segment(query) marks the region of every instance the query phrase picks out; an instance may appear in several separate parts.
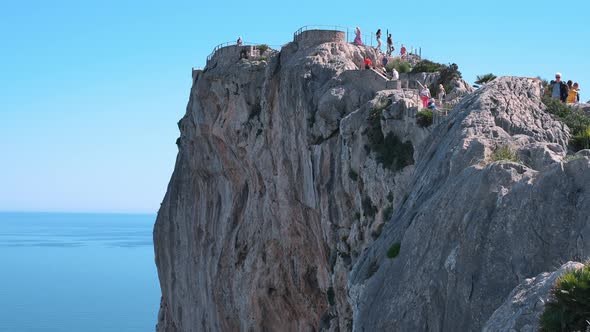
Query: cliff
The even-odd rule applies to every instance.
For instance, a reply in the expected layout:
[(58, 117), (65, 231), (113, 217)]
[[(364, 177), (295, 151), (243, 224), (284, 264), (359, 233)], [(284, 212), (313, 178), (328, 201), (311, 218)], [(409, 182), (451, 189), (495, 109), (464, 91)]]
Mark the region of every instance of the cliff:
[[(195, 73), (186, 114), (179, 123), (180, 133), (176, 165), (154, 229), (155, 252), (162, 293), (157, 331), (272, 331), (479, 330), (520, 281), (554, 269), (565, 261), (588, 257), (590, 249), (589, 213), (590, 158), (583, 152), (566, 159), (569, 129), (544, 112), (538, 81), (506, 76), (463, 98), (447, 117), (435, 116), (435, 124), (424, 129), (416, 124), (417, 99), (413, 90), (387, 90), (384, 80), (371, 70), (356, 70), (364, 57), (377, 58), (372, 49), (348, 44), (339, 33), (308, 31), (266, 58), (240, 59), (235, 51), (213, 57), (204, 71)], [(493, 161), (500, 149), (512, 150), (516, 161)], [(399, 246), (399, 256), (386, 254), (394, 246)]]

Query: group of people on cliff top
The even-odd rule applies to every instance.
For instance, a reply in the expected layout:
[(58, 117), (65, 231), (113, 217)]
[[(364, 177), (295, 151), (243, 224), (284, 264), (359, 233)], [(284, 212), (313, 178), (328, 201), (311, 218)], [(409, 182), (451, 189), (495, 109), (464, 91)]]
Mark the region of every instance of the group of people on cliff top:
[[(391, 33), (389, 33), (387, 39), (387, 48), (386, 55), (391, 56), (395, 50)], [(356, 26), (355, 33), (355, 38), (353, 44), (360, 46), (363, 46), (364, 44), (362, 40), (362, 34), (360, 28)], [(378, 29), (375, 35), (377, 41), (377, 45), (376, 49), (381, 53), (381, 38), (382, 34), (381, 29)], [(400, 51), (400, 55), (403, 60), (407, 55), (407, 51), (406, 47), (402, 44)]]
[(561, 79), (562, 75), (558, 72), (555, 76), (555, 80), (552, 80), (549, 85), (549, 89), (546, 93), (550, 95), (551, 98), (559, 100), (564, 103), (571, 104), (575, 104), (579, 103), (580, 96), (579, 95), (580, 88), (578, 83), (570, 80), (566, 83)]
[(437, 101), (432, 96), (430, 90), (426, 84), (422, 85), (419, 81), (417, 81), (421, 88), (419, 91), (420, 100), (421, 98), (423, 108), (427, 108), (431, 110), (437, 110), (437, 103), (442, 106), (444, 101), (446, 97), (446, 91), (443, 84), (439, 84), (437, 91)]

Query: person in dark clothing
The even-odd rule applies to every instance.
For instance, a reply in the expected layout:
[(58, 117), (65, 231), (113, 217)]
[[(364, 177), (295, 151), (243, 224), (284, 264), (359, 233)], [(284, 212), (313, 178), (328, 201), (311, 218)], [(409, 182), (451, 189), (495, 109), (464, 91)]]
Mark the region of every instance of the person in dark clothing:
[(394, 51), (393, 42), (391, 34), (388, 34), (387, 41), (387, 55), (390, 56), (391, 56), (392, 52)]
[(566, 83), (562, 81), (561, 80), (561, 74), (556, 72), (555, 79), (556, 80), (552, 80), (549, 85), (550, 92), (551, 94), (551, 98), (555, 99), (559, 99), (561, 101), (565, 103), (567, 99), (569, 93), (569, 89)]

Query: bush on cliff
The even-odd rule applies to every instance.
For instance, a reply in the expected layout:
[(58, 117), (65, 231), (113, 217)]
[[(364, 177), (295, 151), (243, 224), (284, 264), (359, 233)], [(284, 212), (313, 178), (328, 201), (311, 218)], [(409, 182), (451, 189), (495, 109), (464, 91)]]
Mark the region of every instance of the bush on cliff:
[(397, 257), (399, 254), (401, 248), (401, 244), (399, 242), (395, 242), (397, 243), (392, 244), (388, 250), (387, 253), (387, 257), (391, 259)]
[(436, 84), (443, 84), (445, 89), (446, 93), (450, 93), (453, 87), (451, 82), (462, 78), (462, 75), (457, 64), (454, 63), (447, 66), (447, 67), (440, 71), (440, 76), (439, 80)]
[(492, 81), (498, 77), (492, 73), (487, 73), (489, 74), (479, 75), (476, 78), (475, 84), (481, 85)]
[(260, 52), (261, 57), (269, 48), (269, 46), (265, 44), (259, 44), (261, 45), (257, 45), (256, 47)]
[(416, 121), (417, 125), (424, 128), (429, 126), (432, 125), (433, 121), (434, 114), (432, 110), (428, 109), (424, 109), (420, 111), (419, 111), (416, 116)]
[(391, 73), (393, 67), (394, 68), (399, 72), (397, 73), (409, 73), (412, 69), (409, 63), (408, 62), (397, 59), (389, 62), (386, 66), (387, 71)]
[(518, 156), (515, 151), (514, 151), (508, 146), (498, 146), (496, 148), (492, 154), (492, 160), (495, 161), (510, 161), (518, 163), (520, 163), (520, 158), (519, 160)]
[(575, 149), (578, 150), (586, 149), (590, 149), (590, 127), (584, 131), (575, 135), (572, 140), (572, 144)]
[(555, 99), (546, 97), (542, 99), (546, 107), (546, 111), (554, 115), (559, 118), (559, 120), (566, 124), (571, 129), (572, 138), (570, 141), (571, 147), (575, 150), (587, 149), (590, 148), (590, 116), (587, 115), (580, 109), (570, 107)]
[(395, 172), (414, 163), (413, 156), (414, 151), (413, 146), (410, 141), (402, 142), (395, 134), (391, 133), (384, 137), (381, 125), (381, 119), (383, 110), (391, 104), (391, 99), (386, 102), (381, 102), (372, 109), (367, 119), (369, 123), (366, 132), (368, 138), (369, 144), (368, 148), (376, 154), (376, 160), (385, 167)]
[(545, 308), (540, 320), (541, 331), (545, 332), (562, 331), (587, 331), (590, 325), (590, 265), (587, 263), (583, 268), (566, 273), (558, 279), (551, 293), (552, 299), (546, 303)]
[(431, 73), (440, 72), (446, 68), (448, 66), (438, 63), (429, 60), (423, 59), (415, 65), (411, 72), (414, 73), (424, 73), (422, 72)]

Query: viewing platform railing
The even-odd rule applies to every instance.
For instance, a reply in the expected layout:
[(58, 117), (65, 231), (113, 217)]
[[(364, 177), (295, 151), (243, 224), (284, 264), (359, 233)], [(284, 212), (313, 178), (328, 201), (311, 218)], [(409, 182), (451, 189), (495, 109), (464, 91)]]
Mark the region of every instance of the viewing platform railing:
[[(297, 42), (299, 37), (304, 31), (315, 30), (323, 30), (344, 32), (346, 37), (346, 42), (353, 43), (356, 36), (356, 28), (334, 25), (305, 25), (293, 33), (293, 41)], [(215, 46), (211, 53), (207, 56), (206, 65), (209, 65), (213, 57), (224, 48), (230, 46), (237, 46), (237, 41), (228, 41)], [(373, 32), (368, 34), (360, 34), (364, 45), (373, 47), (377, 45), (376, 36)], [(278, 50), (283, 46), (279, 45), (269, 45), (264, 43), (242, 42), (241, 46), (248, 46), (267, 45), (272, 51), (274, 46)], [(406, 46), (407, 53), (417, 55), (421, 57), (421, 47)], [(387, 51), (387, 31), (381, 36), (382, 51)], [(401, 48), (402, 42), (394, 42), (395, 52), (399, 53)]]
[[(334, 25), (305, 25), (293, 33), (293, 41), (298, 41), (298, 37), (304, 32), (310, 30), (327, 30), (344, 32), (346, 36), (346, 41), (349, 43), (353, 43), (356, 36), (356, 28)], [(407, 53), (421, 56), (421, 47), (415, 47), (409, 44), (409, 46), (405, 43), (393, 41), (393, 45), (396, 52), (400, 52), (402, 44), (406, 45)], [(364, 45), (373, 47), (378, 45), (376, 35), (372, 32), (368, 34), (361, 33), (361, 38)], [(381, 38), (382, 51), (387, 51), (387, 32), (383, 32)]]

